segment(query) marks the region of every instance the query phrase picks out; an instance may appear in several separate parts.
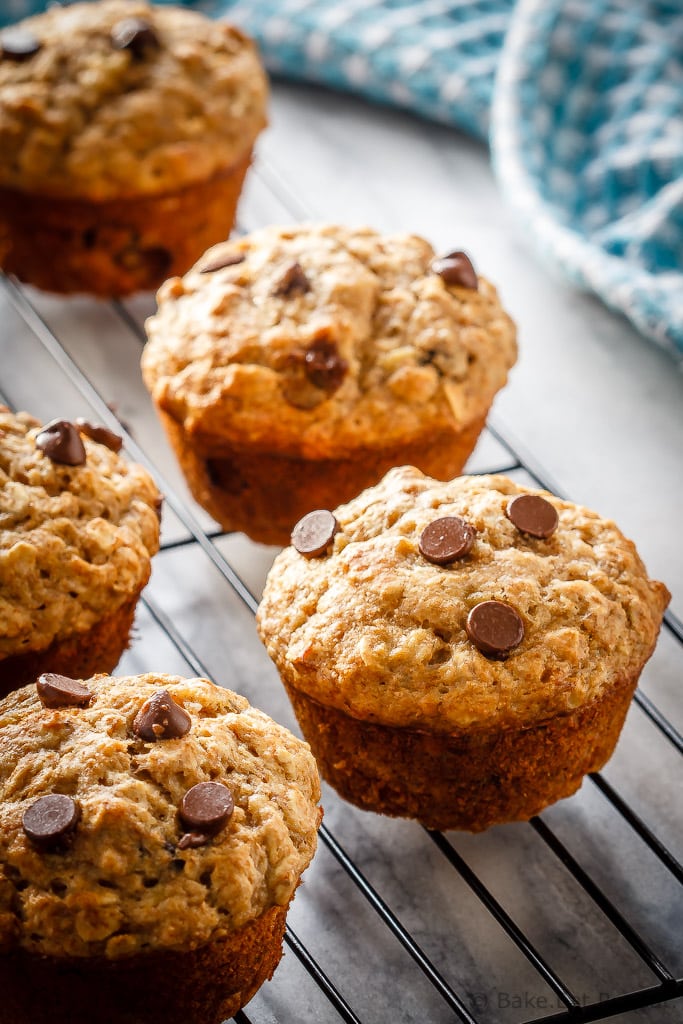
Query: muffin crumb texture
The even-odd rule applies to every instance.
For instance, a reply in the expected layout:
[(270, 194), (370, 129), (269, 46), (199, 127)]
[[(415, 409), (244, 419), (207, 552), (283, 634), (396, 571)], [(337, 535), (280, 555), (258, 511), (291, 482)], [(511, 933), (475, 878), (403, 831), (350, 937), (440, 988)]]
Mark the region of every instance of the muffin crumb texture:
[[(106, 444), (96, 443), (68, 424), (83, 452), (83, 462), (72, 465), (57, 461), (39, 446), (46, 436), (37, 420), (25, 413), (13, 414), (0, 406), (0, 659), (46, 648), (52, 643), (85, 632), (128, 602), (146, 584), (150, 573), (150, 557), (157, 551), (159, 538), (158, 491), (150, 475), (141, 467), (122, 459)], [(50, 437), (48, 450), (56, 457), (70, 457), (62, 438), (56, 446)]]
[[(96, 676), (84, 683), (94, 695), (87, 706), (44, 707), (33, 684), (15, 693), (0, 703), (0, 949), (64, 958), (99, 957), (116, 960), (140, 953), (197, 949), (214, 940), (224, 939), (272, 908), (285, 908), (314, 852), (320, 819), (318, 774), (308, 746), (250, 705), (244, 698), (204, 680), (149, 674), (137, 677)], [(142, 709), (146, 722), (160, 691), (190, 717), (190, 727), (147, 741), (135, 723)], [(38, 832), (46, 827), (39, 813), (47, 796), (58, 795), (78, 809), (63, 840), (38, 841), (27, 834), (27, 819)], [(195, 841), (180, 842), (189, 833)]]
[[(305, 557), (291, 547), (278, 556), (271, 571), (257, 618), (261, 635), (285, 682), (296, 691), (364, 722), (474, 736), (480, 731), (535, 726), (558, 715), (570, 714), (637, 675), (653, 649), (669, 595), (663, 584), (650, 580), (634, 546), (613, 523), (584, 508), (542, 492), (532, 492), (502, 476), (462, 477), (442, 484), (406, 467), (391, 471), (380, 484), (334, 512), (339, 526), (329, 549), (321, 557)], [(430, 540), (429, 525), (442, 518), (459, 519), (476, 532), (471, 547), (462, 544), (463, 526)], [(524, 530), (514, 524), (507, 511), (515, 496), (531, 493), (543, 498), (550, 510), (537, 503), (511, 511)], [(449, 565), (437, 564), (430, 558), (450, 542), (458, 552)], [(536, 537), (525, 530), (550, 531), (549, 537)]]

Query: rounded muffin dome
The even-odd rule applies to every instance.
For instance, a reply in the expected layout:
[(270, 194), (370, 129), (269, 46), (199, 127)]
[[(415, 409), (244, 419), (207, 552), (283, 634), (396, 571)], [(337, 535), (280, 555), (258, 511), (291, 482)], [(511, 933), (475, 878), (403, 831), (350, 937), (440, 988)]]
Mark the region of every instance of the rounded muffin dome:
[(35, 52), (26, 60), (0, 59), (0, 185), (42, 195), (98, 200), (163, 193), (206, 180), (237, 162), (248, 150), (265, 124), (267, 82), (253, 42), (233, 26), (180, 7), (154, 6), (138, 0), (102, 0), (54, 8), (21, 22), (21, 32), (35, 41)]
[[(205, 680), (148, 674), (136, 677), (96, 676), (83, 684), (92, 696), (74, 699), (59, 677), (44, 677), (47, 687), (26, 686), (0, 703), (0, 943), (5, 952), (15, 949), (61, 958), (103, 956), (111, 960), (159, 950), (191, 950), (236, 931), (274, 906), (286, 907), (315, 850), (320, 815), (318, 773), (308, 746), (238, 695)], [(67, 833), (36, 843), (24, 821), (37, 803), (56, 794), (70, 799), (78, 812)]]
[(461, 472), (478, 439), (490, 406), (516, 358), (515, 328), (491, 283), (476, 273), (465, 253), (454, 252), (438, 259), (430, 243), (415, 235), (384, 235), (371, 229), (328, 224), (305, 224), (292, 227), (272, 227), (214, 247), (182, 278), (170, 278), (158, 292), (158, 312), (145, 323), (149, 340), (142, 357), (142, 373), (195, 499), (227, 530), (241, 530), (260, 542), (286, 544), (293, 527), (303, 515), (317, 508), (332, 508), (378, 481), (389, 468), (410, 462), (442, 480)]
[[(350, 713), (394, 725), (425, 725), (437, 729), (531, 723), (589, 702), (652, 651), (668, 596), (665, 586), (649, 579), (634, 546), (613, 523), (584, 508), (543, 492), (534, 492), (501, 476), (460, 477), (444, 484), (402, 467), (335, 513), (339, 526), (327, 556), (307, 559), (290, 547), (275, 560), (259, 612), (260, 630), (281, 671), (302, 691)], [(522, 624), (522, 634), (504, 659), (488, 657), (473, 640), (467, 621), (473, 609), (487, 601), (505, 602)], [(471, 548), (445, 565), (436, 564), (420, 550), (420, 540), (431, 525), (448, 517), (462, 519), (474, 533)], [(513, 521), (519, 496), (532, 495), (546, 505), (558, 524), (547, 538), (537, 538)]]
[(484, 416), (516, 357), (515, 327), (501, 306), (495, 287), (482, 276), (461, 279), (448, 276), (430, 243), (415, 235), (384, 235), (368, 228), (307, 224), (291, 228), (268, 228), (213, 248), (186, 276), (167, 281), (158, 292), (158, 312), (145, 323), (149, 339), (142, 360), (144, 378), (159, 408), (192, 434), (260, 447), (264, 451), (320, 459), (346, 456), (365, 446), (377, 448), (412, 439), (428, 430), (461, 429)]

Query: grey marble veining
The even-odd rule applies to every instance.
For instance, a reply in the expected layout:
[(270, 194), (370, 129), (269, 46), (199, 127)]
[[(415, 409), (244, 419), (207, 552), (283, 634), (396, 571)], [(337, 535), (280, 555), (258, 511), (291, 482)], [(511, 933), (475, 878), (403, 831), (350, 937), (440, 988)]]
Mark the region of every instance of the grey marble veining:
[[(652, 572), (668, 582), (679, 615), (683, 609), (683, 546), (679, 543), (683, 485), (679, 459), (683, 437), (683, 378), (670, 361), (592, 299), (551, 277), (524, 248), (496, 194), (483, 147), (451, 131), (321, 90), (276, 85), (270, 129), (263, 138), (239, 212), (242, 230), (307, 215), (422, 233), (440, 247), (463, 246), (500, 289), (520, 328), (520, 362), (495, 406), (494, 422), (519, 440), (569, 495), (613, 516), (636, 541)], [(425, 830), (415, 823), (385, 819), (350, 807), (325, 787), (325, 826), (479, 1024), (518, 1024), (561, 1011), (562, 1003)], [(655, 983), (651, 971), (530, 824), (515, 824), (474, 836), (450, 833), (445, 838), (581, 1003)], [(192, 544), (161, 552), (136, 620), (134, 641), (121, 662), (120, 672), (164, 671), (191, 674), (199, 663), (217, 682), (239, 690), (279, 721), (297, 731), (287, 697), (256, 634), (252, 613), (232, 591), (210, 560)], [(323, 843), (293, 903), (289, 925), (364, 1024), (446, 1024), (457, 1017)], [(683, 973), (683, 895), (679, 884), (590, 781), (575, 796), (544, 812), (542, 820), (655, 954), (673, 971)], [(118, 307), (84, 298), (58, 299), (28, 290), (29, 299), (67, 350), (127, 423), (136, 441), (207, 528), (212, 521), (192, 503), (139, 376), (142, 325), (155, 306), (152, 295), (137, 296)], [(615, 756), (603, 776), (679, 860), (683, 854), (683, 759), (637, 706), (632, 707)], [(67, 375), (57, 369), (0, 288), (0, 388), (13, 403), (45, 418), (93, 413)], [(251, 1024), (333, 1024), (338, 1015), (289, 947), (281, 966), (247, 1008)], [(679, 730), (683, 729), (683, 653), (670, 635), (663, 635), (640, 686)], [(231, 534), (216, 543), (257, 599), (276, 551)], [(672, 1024), (683, 1020), (683, 999), (611, 1018), (622, 1024)], [(486, 431), (469, 464), (478, 472), (508, 467), (510, 454)], [(165, 542), (186, 539), (186, 528), (167, 510), (163, 526)], [(155, 619), (157, 610), (194, 654), (185, 658)]]

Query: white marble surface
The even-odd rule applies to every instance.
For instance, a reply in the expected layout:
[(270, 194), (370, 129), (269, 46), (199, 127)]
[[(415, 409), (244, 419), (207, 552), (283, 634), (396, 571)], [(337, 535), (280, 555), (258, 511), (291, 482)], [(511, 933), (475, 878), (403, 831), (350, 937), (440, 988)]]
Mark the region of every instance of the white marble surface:
[[(271, 127), (263, 137), (240, 211), (240, 226), (247, 230), (269, 222), (322, 218), (423, 233), (440, 248), (464, 248), (499, 288), (520, 329), (520, 361), (495, 407), (494, 423), (542, 465), (565, 493), (613, 517), (636, 542), (651, 572), (668, 583), (677, 615), (683, 615), (683, 546), (679, 539), (683, 504), (683, 375), (673, 363), (590, 297), (580, 295), (537, 263), (499, 202), (483, 147), (444, 128), (323, 91), (279, 84), (274, 87)], [(562, 1004), (421, 827), (356, 811), (325, 790), (326, 825), (478, 1022), (491, 1024), (531, 1021), (561, 1010)], [(478, 836), (448, 835), (450, 842), (582, 1004), (654, 984), (653, 975), (530, 825), (512, 825)], [(291, 927), (365, 1024), (454, 1021), (455, 1015), (323, 844), (292, 907)], [(255, 633), (252, 614), (232, 592), (208, 558), (191, 545), (159, 554), (147, 596), (151, 607), (165, 615), (200, 660), (192, 666), (173, 645), (145, 606), (139, 612), (135, 642), (122, 663), (122, 670), (206, 671), (295, 729), (284, 693)], [(589, 780), (578, 795), (541, 816), (644, 940), (679, 979), (683, 974), (683, 892), (671, 875)], [(141, 340), (126, 318), (139, 326), (153, 307), (152, 296), (135, 297), (122, 309), (83, 298), (64, 300), (25, 292), (48, 326), (126, 422), (149, 456), (182, 497), (189, 498), (138, 376)], [(682, 758), (635, 706), (615, 756), (603, 774), (675, 856), (683, 855)], [(43, 418), (89, 412), (76, 387), (45, 353), (35, 332), (0, 289), (0, 392)], [(255, 1024), (337, 1021), (339, 1016), (289, 949), (279, 970), (248, 1007), (247, 1018)], [(643, 677), (642, 689), (681, 731), (682, 648), (667, 633)], [(275, 551), (236, 536), (220, 539), (219, 547), (257, 596)], [(610, 1018), (620, 1022), (670, 1024), (683, 1019), (683, 1000)], [(508, 454), (487, 433), (471, 462), (474, 469), (503, 468)], [(169, 515), (163, 528), (166, 540), (181, 539), (188, 532)], [(205, 527), (211, 521), (193, 506)]]

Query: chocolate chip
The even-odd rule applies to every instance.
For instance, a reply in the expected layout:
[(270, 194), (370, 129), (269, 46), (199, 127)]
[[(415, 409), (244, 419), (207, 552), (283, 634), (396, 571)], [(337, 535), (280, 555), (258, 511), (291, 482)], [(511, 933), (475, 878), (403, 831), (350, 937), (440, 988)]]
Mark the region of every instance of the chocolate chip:
[(446, 565), (466, 555), (472, 548), (477, 531), (466, 520), (456, 516), (438, 518), (432, 522), (422, 531), (418, 544), (420, 552), (429, 561), (439, 565)]
[(86, 451), (77, 428), (70, 422), (63, 420), (56, 419), (45, 425), (36, 437), (36, 446), (43, 451), (45, 455), (54, 462), (72, 466), (83, 465), (86, 461)]
[(111, 31), (111, 44), (116, 49), (129, 49), (135, 59), (143, 59), (148, 52), (161, 48), (157, 34), (151, 24), (142, 18), (130, 17), (122, 20), (114, 25)]
[(493, 658), (500, 659), (504, 658), (521, 643), (524, 636), (524, 625), (518, 612), (509, 604), (496, 600), (488, 600), (475, 605), (469, 613), (466, 624), (466, 630), (468, 637), (481, 653)]
[(93, 424), (80, 417), (76, 419), (75, 424), (78, 428), (79, 432), (92, 440), (105, 446), (117, 454), (123, 446), (123, 439), (118, 435), (103, 425)]
[(71, 707), (86, 707), (91, 701), (94, 695), (81, 680), (74, 679), (61, 675), (50, 673), (46, 673), (39, 676), (36, 682), (37, 693), (44, 707), (48, 708)]
[(164, 498), (163, 494), (159, 494), (155, 497), (153, 506), (158, 519), (161, 521)]
[(295, 526), (291, 535), (291, 543), (298, 552), (308, 558), (318, 557), (324, 555), (339, 529), (339, 525), (334, 515), (329, 510), (314, 510), (303, 517)]
[(347, 363), (339, 354), (336, 343), (332, 340), (325, 338), (319, 338), (305, 351), (304, 362), (305, 374), (313, 385), (330, 393), (335, 392), (341, 384), (347, 372)]
[(434, 260), (431, 265), (431, 270), (442, 278), (445, 284), (458, 286), (473, 290), (478, 290), (478, 277), (469, 258), (464, 252), (454, 251)]
[(302, 294), (310, 291), (310, 283), (303, 269), (299, 263), (295, 261), (286, 269), (277, 283), (273, 293), (275, 296), (290, 297), (295, 294)]
[(206, 836), (215, 835), (225, 824), (233, 813), (234, 807), (234, 801), (230, 791), (223, 783), (212, 782), (198, 783), (185, 793), (180, 806), (179, 815), (183, 824), (189, 829), (190, 833), (199, 833)]
[(59, 794), (51, 794), (40, 798), (30, 805), (24, 813), (22, 819), (23, 830), (28, 838), (36, 844), (44, 848), (54, 847), (74, 830), (81, 816), (80, 808), (70, 796)]
[(240, 264), (245, 261), (246, 257), (245, 253), (226, 253), (222, 255), (219, 253), (209, 260), (200, 268), (199, 272), (203, 274), (214, 272), (227, 267)]
[(38, 52), (42, 46), (41, 42), (28, 30), (20, 27), (12, 27), (0, 32), (0, 46), (2, 58), (17, 62), (22, 62), (28, 60)]
[(559, 520), (558, 514), (554, 506), (540, 495), (523, 494), (515, 497), (508, 504), (505, 511), (507, 517), (517, 529), (536, 538), (543, 539), (549, 538), (557, 528)]
[(168, 691), (163, 689), (154, 693), (141, 707), (133, 722), (133, 732), (143, 740), (150, 741), (179, 738), (187, 734), (191, 726), (191, 717), (182, 707), (175, 702)]

